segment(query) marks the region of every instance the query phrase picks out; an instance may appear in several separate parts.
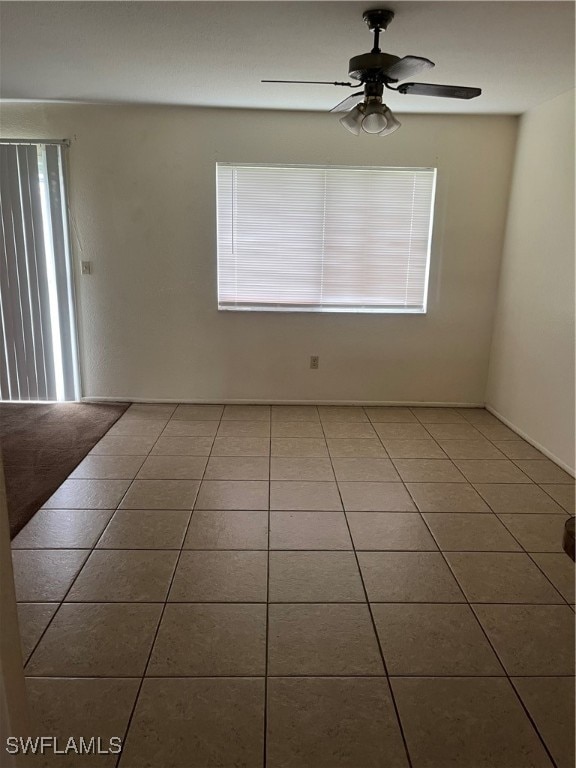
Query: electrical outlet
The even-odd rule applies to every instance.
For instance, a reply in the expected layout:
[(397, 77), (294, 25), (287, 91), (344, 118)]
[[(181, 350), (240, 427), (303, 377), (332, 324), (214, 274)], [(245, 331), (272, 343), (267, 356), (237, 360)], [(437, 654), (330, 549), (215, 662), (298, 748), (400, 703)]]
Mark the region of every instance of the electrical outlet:
[(310, 359), (310, 368), (313, 369), (318, 369), (319, 367), (319, 356), (311, 356)]
[(92, 272), (92, 265), (91, 261), (81, 261), (81, 274), (84, 275), (90, 275)]

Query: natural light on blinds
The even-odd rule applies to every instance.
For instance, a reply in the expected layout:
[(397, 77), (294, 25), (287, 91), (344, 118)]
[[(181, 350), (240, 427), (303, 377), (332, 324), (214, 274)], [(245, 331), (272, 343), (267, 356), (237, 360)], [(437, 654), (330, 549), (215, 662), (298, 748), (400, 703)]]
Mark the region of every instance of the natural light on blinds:
[(282, 166), (217, 163), (218, 258), (218, 308), (224, 310), (308, 311), (333, 312), (425, 312), (428, 278), (436, 170), (431, 168), (413, 168)]

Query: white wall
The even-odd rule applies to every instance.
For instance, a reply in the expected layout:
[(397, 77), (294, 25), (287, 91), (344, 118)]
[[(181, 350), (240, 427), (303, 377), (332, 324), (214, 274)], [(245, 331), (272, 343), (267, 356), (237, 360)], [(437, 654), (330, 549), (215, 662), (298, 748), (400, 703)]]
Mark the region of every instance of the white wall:
[(571, 91), (541, 105), (522, 116), (515, 164), (486, 402), (513, 426), (567, 468), (574, 470), (574, 381), (575, 359), (574, 275), (575, 265), (574, 227), (574, 92)]
[[(71, 137), (70, 163), (72, 207), (81, 245), (75, 244), (76, 257), (93, 261), (93, 275), (77, 278), (84, 396), (189, 400), (387, 401), (483, 403), (510, 180), (518, 121), (512, 116), (405, 115), (402, 128), (391, 137), (352, 137), (331, 114), (122, 106), (3, 104), (0, 129), (3, 137)], [(214, 162), (219, 161), (371, 164), (439, 167), (428, 315), (424, 316), (217, 313), (216, 306), (216, 274)], [(309, 355), (320, 355), (320, 370), (309, 370)]]

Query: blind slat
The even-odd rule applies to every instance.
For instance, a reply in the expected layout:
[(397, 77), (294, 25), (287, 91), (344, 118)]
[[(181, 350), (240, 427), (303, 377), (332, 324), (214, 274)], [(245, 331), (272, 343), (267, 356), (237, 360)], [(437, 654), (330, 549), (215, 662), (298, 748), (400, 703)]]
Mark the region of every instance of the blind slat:
[(235, 309), (311, 311), (425, 311), (436, 169), (406, 168), (344, 168), (307, 166), (289, 167), (234, 164), (217, 164), (218, 260), (218, 300), (220, 309)]

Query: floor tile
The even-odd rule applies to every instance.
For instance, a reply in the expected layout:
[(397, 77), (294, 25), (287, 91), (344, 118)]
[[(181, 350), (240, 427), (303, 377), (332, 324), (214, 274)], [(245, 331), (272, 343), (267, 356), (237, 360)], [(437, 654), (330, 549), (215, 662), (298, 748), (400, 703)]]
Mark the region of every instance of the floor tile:
[(530, 444), (520, 439), (518, 440), (496, 440), (492, 442), (504, 455), (513, 460), (522, 459), (535, 459), (535, 460), (544, 458), (543, 454)]
[(19, 603), (17, 607), (23, 662), (25, 664), (29, 656), (54, 615), (58, 607), (58, 603)]
[(266, 606), (257, 604), (178, 604), (170, 603), (166, 607), (147, 671), (147, 675), (155, 677), (184, 676), (262, 676), (265, 670), (266, 626)]
[(167, 423), (167, 418), (157, 419), (149, 418), (143, 419), (129, 418), (125, 420), (121, 418), (107, 431), (107, 436), (111, 437), (124, 436), (152, 437), (157, 438), (163, 431)]
[(272, 481), (270, 492), (270, 510), (313, 510), (334, 511), (341, 510), (342, 506), (336, 483), (332, 482), (321, 482), (309, 481), (305, 482), (287, 481)]
[(489, 638), (509, 675), (574, 675), (574, 615), (567, 605), (474, 605), (474, 609)]
[(384, 439), (383, 442), (387, 452), (391, 458), (410, 458), (433, 459), (445, 459), (446, 455), (439, 445), (433, 439)]
[(327, 550), (352, 549), (352, 544), (343, 512), (309, 511), (271, 511), (270, 516), (270, 549), (299, 550)]
[(563, 509), (573, 515), (576, 511), (575, 496), (575, 487), (570, 485), (550, 484), (542, 484), (542, 488), (544, 492), (554, 499)]
[[(57, 738), (59, 748), (64, 749), (71, 735), (75, 737), (78, 747), (80, 734), (88, 742), (90, 734), (97, 734), (101, 740), (102, 748), (108, 748), (112, 737), (123, 739), (138, 692), (139, 680), (134, 679), (62, 678), (28, 678), (26, 685), (34, 733), (49, 734)], [(51, 768), (75, 764), (74, 768), (97, 765), (103, 768), (115, 768), (118, 754), (78, 755), (71, 752), (67, 755), (47, 754), (42, 764)]]
[(269, 480), (269, 457), (250, 457), (246, 456), (232, 457), (216, 457), (214, 456), (209, 459), (204, 478), (206, 480)]
[(339, 488), (346, 511), (415, 511), (416, 509), (406, 489), (402, 483), (358, 482), (339, 482)]
[(424, 459), (394, 459), (394, 464), (404, 482), (465, 482), (465, 479), (452, 462), (448, 460)]
[(335, 474), (338, 481), (378, 481), (382, 482), (391, 481), (399, 481), (400, 477), (390, 459), (364, 458), (333, 458), (332, 462)]
[(376, 423), (416, 423), (417, 419), (409, 408), (392, 406), (372, 406), (363, 408), (371, 422)]
[(80, 549), (40, 549), (36, 550), (12, 550), (12, 558), (17, 602), (50, 602), (62, 600), (87, 557), (90, 552)]
[(306, 422), (302, 421), (288, 422), (281, 422), (273, 421), (271, 427), (271, 434), (273, 438), (307, 438), (324, 439), (324, 432), (320, 422)]
[(500, 423), (498, 424), (477, 424), (476, 427), (485, 437), (492, 441), (521, 440), (520, 436), (512, 430)]
[(270, 452), (270, 438), (241, 438), (227, 437), (229, 438), (216, 437), (212, 449), (211, 456), (268, 456)]
[(391, 682), (412, 761), (415, 768), (541, 768), (553, 768), (509, 681), (503, 678), (393, 678)]
[(95, 550), (89, 557), (66, 598), (67, 602), (160, 602), (165, 601), (178, 556), (177, 551), (149, 550)]
[(575, 479), (553, 462), (547, 459), (537, 460), (528, 460), (520, 459), (515, 461), (522, 471), (536, 483), (565, 484), (574, 485)]
[(480, 676), (503, 675), (504, 671), (486, 638), (474, 614), (468, 605), (458, 604), (423, 604), (419, 603), (391, 604), (373, 603), (372, 608), (375, 622), (389, 675), (456, 676)]
[(128, 417), (138, 419), (167, 419), (171, 417), (173, 413), (177, 410), (175, 405), (171, 404), (132, 403), (125, 413), (123, 418)]
[(481, 439), (476, 439), (472, 440), (468, 439), (461, 440), (455, 439), (443, 439), (439, 441), (446, 454), (452, 459), (465, 459), (486, 460), (505, 459), (504, 454), (500, 451), (488, 440), (480, 436)]
[(463, 440), (478, 440), (482, 437), (478, 430), (470, 424), (464, 422), (455, 424), (453, 423), (429, 424), (426, 427), (428, 431), (435, 439), (442, 440), (456, 439)]
[(430, 439), (430, 434), (423, 426), (418, 423), (411, 424), (403, 423), (376, 423), (375, 427), (377, 434), (383, 441), (400, 439), (403, 440), (413, 440)]
[(450, 513), (424, 513), (423, 516), (441, 550), (446, 551), (521, 551), (521, 547), (514, 538), (496, 516), (488, 514)]
[(152, 448), (151, 455), (178, 456), (209, 456), (213, 441), (213, 437), (175, 436), (166, 436), (162, 435)]
[(495, 425), (500, 425), (501, 423), (495, 416), (485, 409), (483, 408), (463, 407), (454, 409), (467, 420), (470, 424)]
[(276, 676), (289, 675), (383, 675), (384, 670), (368, 608), (366, 604), (270, 604), (269, 609), (268, 654), (268, 674)]
[(131, 479), (135, 477), (144, 460), (144, 456), (105, 456), (88, 455), (69, 476), (70, 479)]
[(354, 438), (376, 438), (376, 433), (372, 426), (368, 422), (364, 423), (356, 422), (338, 422), (328, 421), (323, 423), (323, 430), (326, 438), (339, 439), (343, 438), (347, 439)]
[(17, 549), (31, 549), (54, 548), (70, 549), (79, 548), (92, 548), (113, 514), (112, 510), (51, 510), (43, 509), (38, 511), (16, 537), (12, 540), (12, 548)]
[(358, 558), (369, 600), (375, 602), (465, 602), (464, 596), (440, 553), (428, 552), (359, 552)]
[(574, 563), (568, 555), (564, 553), (561, 554), (543, 553), (541, 554), (533, 554), (532, 557), (539, 567), (556, 588), (569, 603), (574, 604), (575, 600), (575, 568)]
[(172, 420), (166, 426), (163, 432), (163, 437), (215, 437), (219, 425), (219, 421), (186, 421)]
[(90, 452), (90, 455), (135, 456), (143, 456), (147, 455), (156, 441), (156, 436), (111, 436), (105, 435), (94, 447)]
[(538, 514), (499, 514), (499, 518), (524, 548), (527, 552), (563, 552), (562, 541), (566, 519), (566, 515)]
[(269, 421), (237, 421), (232, 420), (228, 421), (221, 421), (217, 434), (218, 437), (259, 437), (261, 438), (270, 436), (270, 425)]
[(473, 483), (530, 483), (530, 480), (515, 464), (508, 460), (503, 459), (501, 460), (455, 460), (456, 465), (469, 481)]
[(574, 764), (575, 723), (574, 690), (574, 682), (570, 678), (548, 677), (514, 677), (512, 682), (556, 762), (559, 768), (573, 768)]
[(194, 503), (200, 485), (199, 481), (185, 480), (166, 480), (136, 479), (132, 484), (120, 506), (124, 509), (183, 509), (190, 510)]
[(97, 545), (97, 549), (179, 549), (182, 544), (191, 513), (185, 510), (117, 510)]
[(329, 452), (332, 457), (386, 457), (387, 455), (379, 440), (375, 439), (328, 439), (327, 442)]
[(268, 511), (209, 511), (195, 510), (192, 517), (184, 545), (184, 549), (209, 550), (266, 550), (268, 545)]
[(407, 768), (408, 764), (387, 681), (383, 678), (270, 678), (268, 685), (268, 713), (267, 764), (269, 768), (383, 768)]
[(222, 417), (223, 422), (232, 420), (241, 421), (261, 421), (265, 422), (270, 420), (271, 410), (269, 405), (236, 405), (226, 405)]
[(196, 502), (196, 508), (206, 510), (244, 510), (248, 509), (257, 510), (268, 509), (269, 489), (269, 482), (261, 481), (203, 481)]
[(201, 421), (209, 421), (220, 420), (225, 407), (218, 405), (192, 405), (180, 404), (175, 410), (172, 416), (172, 420)]
[(308, 438), (280, 438), (272, 437), (271, 442), (271, 453), (273, 457), (286, 457), (303, 458), (308, 457), (312, 458), (329, 456), (325, 438), (320, 439)]
[(148, 679), (144, 680), (120, 762), (120, 768), (206, 768), (210, 766), (240, 766), (258, 768), (262, 765), (264, 718), (264, 681), (252, 678), (236, 679)]
[(490, 509), (474, 489), (469, 484), (451, 483), (411, 483), (406, 486), (421, 512), (439, 512), (478, 513), (489, 513)]
[(419, 513), (377, 512), (346, 512), (355, 550), (438, 550), (437, 546), (429, 532)]
[(452, 408), (446, 407), (414, 407), (410, 409), (420, 422), (424, 424), (453, 423), (465, 423), (465, 418)]
[(304, 552), (284, 552), (276, 551), (270, 553), (269, 598), (271, 602), (319, 602), (326, 603), (365, 602), (365, 596), (354, 552), (328, 552), (324, 551)]
[(562, 513), (561, 507), (553, 501), (548, 494), (533, 484), (496, 484), (476, 484), (475, 488), (488, 503), (494, 512), (498, 514), (517, 513)]
[(270, 476), (272, 480), (317, 481), (334, 481), (334, 473), (332, 469), (332, 464), (329, 458), (298, 458), (276, 457), (272, 456), (270, 470)]
[(235, 551), (186, 551), (181, 554), (168, 599), (172, 602), (242, 602), (246, 603), (267, 602), (267, 560), (268, 556), (266, 552)]
[(145, 461), (137, 475), (138, 479), (180, 479), (189, 480), (202, 479), (207, 461), (206, 457), (202, 457), (183, 455), (150, 455)]
[(137, 603), (114, 604), (98, 603), (78, 604), (68, 603), (61, 606), (28, 663), (25, 671), (27, 675), (37, 676), (102, 677), (140, 677), (143, 673), (162, 610), (162, 605)]
[(78, 479), (70, 480), (65, 481), (43, 506), (47, 509), (114, 509), (120, 502), (131, 482), (129, 479), (118, 479), (104, 480), (90, 479), (82, 480)]
[(323, 423), (332, 422), (367, 422), (368, 419), (362, 407), (348, 406), (319, 406), (318, 410), (320, 418)]
[(563, 600), (560, 596), (527, 555), (523, 553), (493, 552), (447, 552), (446, 557), (459, 583), (470, 602), (487, 603), (559, 603)]
[(286, 406), (276, 405), (271, 407), (271, 414), (272, 422), (319, 422), (318, 408), (314, 405), (306, 406), (290, 405)]

